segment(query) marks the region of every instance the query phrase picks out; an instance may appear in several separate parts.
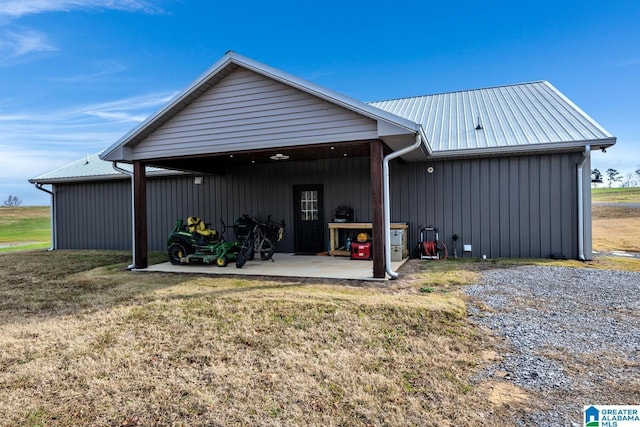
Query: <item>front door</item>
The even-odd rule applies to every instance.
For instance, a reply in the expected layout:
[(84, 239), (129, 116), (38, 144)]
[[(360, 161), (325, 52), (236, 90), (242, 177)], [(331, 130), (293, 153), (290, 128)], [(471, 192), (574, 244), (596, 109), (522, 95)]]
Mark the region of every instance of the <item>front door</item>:
[(323, 215), (323, 185), (302, 185), (293, 187), (294, 201), (294, 248), (296, 253), (311, 254), (315, 254), (324, 250), (324, 229), (325, 227)]

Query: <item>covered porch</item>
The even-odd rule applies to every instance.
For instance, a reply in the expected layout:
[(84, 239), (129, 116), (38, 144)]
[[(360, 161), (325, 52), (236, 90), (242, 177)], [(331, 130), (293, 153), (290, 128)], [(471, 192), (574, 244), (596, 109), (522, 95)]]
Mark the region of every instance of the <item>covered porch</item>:
[[(231, 52), (226, 55), (201, 78), (163, 109), (101, 154), (103, 160), (133, 164), (132, 184), (133, 202), (133, 248), (135, 269), (147, 269), (148, 221), (148, 197), (153, 197), (145, 175), (146, 166), (185, 171), (217, 183), (202, 194), (208, 205), (229, 205), (225, 213), (207, 218), (212, 224), (222, 218), (238, 217), (244, 213), (271, 215), (273, 220), (288, 219), (288, 232), (280, 250), (287, 252), (315, 253), (326, 248), (326, 229), (343, 183), (332, 178), (337, 175), (350, 180), (349, 190), (353, 196), (361, 198), (359, 221), (371, 223), (372, 257), (366, 277), (385, 278), (391, 266), (385, 235), (389, 214), (385, 210), (385, 162), (401, 155), (404, 161), (422, 160), (429, 150), (421, 125), (315, 85)], [(358, 173), (341, 172), (338, 166), (348, 159), (360, 159)], [(315, 192), (313, 197), (302, 201), (315, 205), (313, 212), (302, 212), (299, 193), (307, 190)], [(304, 242), (321, 245), (305, 247)], [(319, 199), (323, 194), (327, 203)]]

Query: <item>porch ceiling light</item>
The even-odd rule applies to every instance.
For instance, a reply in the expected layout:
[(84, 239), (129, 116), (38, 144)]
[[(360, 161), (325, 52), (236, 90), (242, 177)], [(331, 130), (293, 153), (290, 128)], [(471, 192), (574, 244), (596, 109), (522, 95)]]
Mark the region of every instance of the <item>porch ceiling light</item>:
[(279, 160), (284, 160), (289, 159), (289, 156), (281, 153), (278, 153), (274, 155), (269, 158), (276, 161)]

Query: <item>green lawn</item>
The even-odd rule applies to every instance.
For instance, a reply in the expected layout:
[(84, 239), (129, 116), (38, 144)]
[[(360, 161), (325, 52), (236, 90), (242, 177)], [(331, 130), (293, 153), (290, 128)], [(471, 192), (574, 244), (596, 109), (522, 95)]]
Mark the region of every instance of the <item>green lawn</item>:
[[(21, 249), (30, 249), (45, 248), (50, 245), (50, 208), (46, 206), (40, 206), (36, 207), (4, 207), (0, 208), (0, 252)], [(7, 246), (10, 244), (15, 244), (15, 246)]]
[(595, 202), (620, 203), (640, 203), (640, 187), (633, 187), (629, 188), (596, 188), (592, 189), (592, 201)]

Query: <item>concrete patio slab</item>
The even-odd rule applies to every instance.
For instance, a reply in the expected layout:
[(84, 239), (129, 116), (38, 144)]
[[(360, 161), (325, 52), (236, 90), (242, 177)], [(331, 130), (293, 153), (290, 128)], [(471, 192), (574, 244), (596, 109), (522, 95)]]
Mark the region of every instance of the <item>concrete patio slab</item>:
[[(149, 266), (148, 268), (140, 271), (155, 272), (186, 273), (194, 273), (216, 275), (261, 276), (338, 279), (382, 281), (388, 279), (379, 279), (373, 278), (373, 262), (366, 260), (351, 260), (346, 257), (316, 256), (297, 255), (286, 253), (276, 253), (273, 258), (275, 262), (257, 260), (249, 261), (240, 269), (236, 268), (234, 263), (230, 263), (227, 267), (222, 268), (215, 265), (192, 264), (186, 265), (174, 265), (168, 262)], [(395, 272), (407, 259), (400, 262), (392, 262), (392, 268)]]

